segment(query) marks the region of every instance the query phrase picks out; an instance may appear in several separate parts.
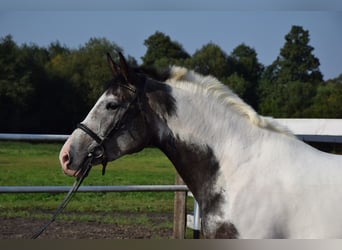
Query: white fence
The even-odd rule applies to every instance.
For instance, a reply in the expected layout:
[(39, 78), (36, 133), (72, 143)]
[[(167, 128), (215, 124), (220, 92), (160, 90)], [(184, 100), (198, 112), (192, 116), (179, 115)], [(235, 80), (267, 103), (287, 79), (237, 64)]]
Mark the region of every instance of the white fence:
[[(325, 142), (331, 142), (342, 143), (342, 119), (275, 119), (275, 120), (289, 128), (298, 138), (306, 141)], [(45, 142), (43, 141), (54, 142), (64, 142), (68, 137), (68, 135), (56, 135), (34, 134), (8, 134), (0, 133), (0, 140), (21, 141), (38, 141)]]
[[(83, 192), (81, 193), (92, 192), (172, 192), (183, 191), (185, 192), (190, 191), (186, 185), (128, 185), (126, 186), (80, 186), (77, 192)], [(69, 191), (71, 187), (69, 186), (0, 186), (0, 193), (65, 193)]]
[(290, 129), (299, 139), (310, 142), (317, 142), (338, 143), (342, 143), (342, 119), (275, 119), (280, 123), (284, 125)]
[[(310, 142), (342, 143), (342, 119), (275, 119), (280, 123), (288, 127), (299, 139)], [(137, 186), (81, 186), (78, 192), (148, 192), (181, 191), (185, 192), (189, 190), (186, 185), (141, 185)], [(29, 141), (52, 142), (64, 142), (68, 137), (68, 135), (54, 135), (32, 134), (4, 134), (0, 133), (0, 140), (19, 141)], [(26, 193), (49, 192), (54, 193), (67, 192), (70, 187), (66, 186), (0, 186), (0, 193)], [(200, 218), (198, 206), (195, 200), (194, 206), (195, 214), (187, 216), (187, 226), (198, 232), (200, 229)]]
[(0, 133), (0, 140), (11, 141), (26, 141), (45, 142), (62, 142), (66, 141), (69, 136), (70, 135), (61, 135), (41, 134), (22, 134), (4, 133)]

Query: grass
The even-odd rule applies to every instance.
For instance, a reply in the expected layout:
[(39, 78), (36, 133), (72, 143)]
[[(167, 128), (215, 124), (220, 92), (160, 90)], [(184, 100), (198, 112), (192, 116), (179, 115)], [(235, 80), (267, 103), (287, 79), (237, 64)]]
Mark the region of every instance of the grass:
[[(62, 185), (72, 185), (75, 178), (67, 177), (62, 173), (58, 158), (59, 151), (62, 146), (61, 144), (48, 144), (13, 142), (0, 142), (0, 186), (27, 186)], [(114, 162), (109, 163), (107, 167), (105, 176), (101, 176), (101, 167), (94, 167), (82, 185), (153, 185), (174, 184), (175, 174), (174, 168), (167, 158), (157, 149), (148, 148), (137, 154), (126, 156)], [(142, 213), (151, 212), (169, 212), (173, 211), (173, 198), (174, 194), (171, 192), (147, 192), (141, 193), (137, 192), (131, 193), (77, 193), (65, 209), (69, 212), (95, 212), (99, 213), (108, 212), (138, 212)], [(42, 216), (48, 218), (51, 214), (41, 215), (35, 214), (34, 211), (48, 211), (56, 209), (59, 204), (62, 200), (65, 194), (43, 194), (0, 194), (0, 216), (20, 217), (37, 216)], [(94, 221), (100, 219), (93, 217)], [(192, 205), (192, 200), (188, 202)]]

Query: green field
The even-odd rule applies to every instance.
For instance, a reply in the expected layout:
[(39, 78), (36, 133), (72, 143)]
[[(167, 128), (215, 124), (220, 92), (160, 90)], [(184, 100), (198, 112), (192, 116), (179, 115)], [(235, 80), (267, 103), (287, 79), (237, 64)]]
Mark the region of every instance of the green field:
[[(65, 176), (62, 172), (58, 159), (59, 151), (62, 145), (58, 144), (23, 143), (15, 142), (0, 142), (0, 186), (28, 186), (61, 185), (73, 185), (74, 178)], [(84, 180), (83, 185), (153, 185), (174, 184), (175, 176), (174, 168), (167, 158), (157, 149), (148, 148), (137, 154), (126, 156), (114, 162), (108, 164), (105, 176), (101, 174), (102, 166), (93, 167), (88, 177)], [(107, 212), (139, 212), (143, 213), (156, 212), (173, 212), (173, 192), (131, 192), (129, 193), (77, 193), (65, 209), (70, 213), (77, 212), (95, 212), (99, 214)], [(53, 210), (57, 208), (65, 194), (0, 194), (0, 216), (13, 217), (41, 217), (48, 218)], [(64, 219), (82, 219), (80, 216)], [(100, 220), (106, 220), (105, 217), (91, 219)]]

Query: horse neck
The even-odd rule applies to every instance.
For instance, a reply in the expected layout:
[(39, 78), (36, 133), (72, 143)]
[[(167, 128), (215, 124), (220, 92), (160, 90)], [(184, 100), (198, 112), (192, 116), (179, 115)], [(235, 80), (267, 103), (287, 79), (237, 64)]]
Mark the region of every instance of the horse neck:
[(234, 156), (236, 149), (232, 149), (234, 145), (248, 145), (253, 136), (248, 136), (252, 129), (246, 127), (251, 126), (244, 118), (223, 106), (215, 100), (207, 98), (203, 95), (197, 96), (188, 91), (176, 88), (173, 88), (171, 92), (177, 106), (175, 114), (171, 115), (159, 116), (154, 122), (157, 126), (158, 135), (154, 145), (159, 147), (168, 157), (171, 161), (202, 207), (203, 213), (210, 207), (216, 207), (212, 204), (219, 202), (222, 192), (224, 192), (225, 187), (221, 185), (222, 171), (229, 171), (227, 163), (227, 159), (233, 159), (234, 157), (229, 155), (230, 151)]

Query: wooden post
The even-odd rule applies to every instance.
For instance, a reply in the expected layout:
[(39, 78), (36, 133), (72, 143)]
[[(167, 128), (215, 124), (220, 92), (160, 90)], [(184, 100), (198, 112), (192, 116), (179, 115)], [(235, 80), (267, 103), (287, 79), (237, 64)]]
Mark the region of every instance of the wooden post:
[[(186, 224), (185, 226), (186, 212), (186, 192), (175, 192), (174, 199), (174, 209), (173, 230), (173, 238), (176, 239), (184, 239), (185, 235), (185, 230)], [(179, 175), (180, 174), (176, 173), (175, 184), (176, 185), (183, 185), (185, 184), (183, 180)]]

